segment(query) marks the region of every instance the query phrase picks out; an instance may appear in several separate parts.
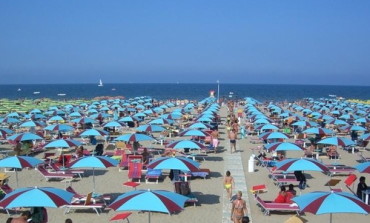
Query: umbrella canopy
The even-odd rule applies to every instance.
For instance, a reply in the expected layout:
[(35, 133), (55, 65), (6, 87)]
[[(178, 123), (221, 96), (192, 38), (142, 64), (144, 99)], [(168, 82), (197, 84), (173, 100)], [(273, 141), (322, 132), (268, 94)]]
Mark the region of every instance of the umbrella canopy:
[(277, 143), (273, 143), (265, 145), (265, 148), (270, 151), (301, 151), (305, 149), (296, 144), (288, 142), (275, 142)]
[(118, 164), (118, 161), (108, 157), (102, 156), (84, 156), (86, 157), (82, 157), (68, 164), (67, 165), (68, 168), (92, 168), (93, 170), (93, 192), (95, 192), (95, 168), (106, 168), (119, 165)]
[(55, 140), (49, 143), (44, 146), (46, 148), (68, 148), (76, 146), (78, 146), (82, 145), (82, 143), (76, 140), (68, 139), (57, 139), (59, 140)]
[(323, 164), (313, 159), (299, 158), (293, 158), (295, 159), (289, 158), (291, 159), (285, 159), (281, 161), (276, 164), (276, 170), (289, 171), (314, 171), (329, 172), (329, 169)]
[(11, 136), (10, 135), (7, 139), (9, 140), (16, 141), (21, 141), (38, 140), (42, 140), (43, 138), (38, 135), (32, 133), (26, 132), (28, 133), (21, 133), (15, 134)]
[(330, 145), (343, 146), (343, 147), (351, 145), (355, 145), (356, 143), (351, 140), (347, 138), (341, 137), (331, 137), (323, 139), (316, 143), (321, 144), (326, 144)]
[(70, 204), (74, 194), (61, 189), (50, 187), (28, 187), (26, 188), (20, 188), (13, 191), (5, 196), (0, 202), (0, 206), (4, 208), (31, 207), (59, 207)]
[(157, 119), (156, 119), (149, 122), (149, 124), (153, 124), (164, 125), (166, 124), (169, 125), (174, 123), (174, 121), (170, 119), (166, 119), (161, 118)]
[(210, 134), (206, 132), (200, 130), (194, 129), (188, 129), (184, 131), (179, 133), (179, 136), (197, 136), (202, 137), (209, 136)]
[(95, 129), (88, 129), (84, 131), (79, 134), (79, 136), (102, 136), (109, 135), (109, 133), (107, 131)]
[(193, 123), (189, 126), (187, 127), (190, 129), (208, 129), (212, 128), (212, 126), (208, 124), (199, 122), (194, 122), (196, 123)]
[(146, 141), (150, 141), (154, 140), (154, 138), (150, 136), (144, 134), (134, 133), (133, 134), (129, 134), (121, 135), (114, 140), (119, 141), (133, 142)]
[(165, 128), (159, 125), (143, 125), (139, 126), (136, 130), (142, 132), (161, 132), (166, 130)]
[(299, 207), (301, 212), (308, 212), (319, 215), (320, 214), (330, 214), (330, 223), (332, 220), (332, 213), (349, 213), (368, 214), (370, 211), (370, 207), (357, 197), (349, 193), (345, 192), (323, 191), (316, 191), (296, 197), (292, 199)]
[(45, 123), (36, 121), (28, 121), (23, 123), (19, 126), (22, 127), (28, 127), (26, 128), (33, 127), (41, 127), (45, 126)]
[[(0, 161), (0, 167), (3, 168), (21, 168), (19, 169), (26, 168), (32, 168), (39, 164), (43, 163), (44, 161), (33, 157), (25, 156), (10, 156), (12, 157), (7, 157), (1, 160)], [(18, 188), (18, 171), (14, 171), (16, 172), (16, 182)]]
[(51, 131), (63, 131), (61, 132), (73, 131), (74, 129), (74, 127), (70, 125), (64, 124), (53, 124), (55, 125), (50, 125), (44, 128), (44, 130)]
[(204, 149), (205, 147), (205, 146), (197, 142), (190, 140), (181, 140), (179, 141), (178, 141), (171, 143), (167, 145), (167, 148), (180, 149), (188, 148), (191, 149)]
[(269, 139), (288, 139), (289, 137), (288, 135), (280, 132), (267, 132), (260, 134), (259, 137), (260, 138), (264, 140)]
[(303, 131), (303, 133), (310, 134), (328, 135), (334, 134), (333, 133), (333, 131), (329, 129), (325, 128), (317, 127), (313, 127), (315, 128), (310, 128)]
[(158, 212), (171, 213), (181, 211), (183, 208), (185, 203), (189, 198), (185, 196), (172, 192), (161, 190), (136, 190), (125, 193), (119, 196), (109, 207), (117, 211), (124, 211), (128, 210), (135, 211), (149, 211), (149, 223), (150, 221), (150, 211)]
[(370, 133), (366, 133), (368, 134), (364, 134), (359, 137), (361, 139), (364, 141), (366, 141), (370, 140)]
[(370, 162), (365, 162), (360, 164), (359, 164), (354, 167), (361, 173), (370, 173)]
[(2, 128), (0, 129), (0, 133), (4, 139), (5, 138), (6, 138), (7, 135), (15, 133), (13, 131), (7, 128)]
[(187, 158), (183, 157), (161, 157), (152, 161), (148, 164), (147, 168), (154, 169), (172, 169), (186, 171), (195, 171), (199, 170), (199, 168), (200, 164), (197, 162)]
[(315, 122), (309, 121), (298, 121), (292, 124), (292, 125), (296, 126), (305, 127), (315, 127), (319, 125)]

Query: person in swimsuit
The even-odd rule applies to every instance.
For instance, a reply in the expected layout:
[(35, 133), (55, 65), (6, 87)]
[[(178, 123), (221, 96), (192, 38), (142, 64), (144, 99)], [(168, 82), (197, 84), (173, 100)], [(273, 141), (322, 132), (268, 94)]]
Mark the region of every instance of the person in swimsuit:
[(219, 134), (217, 130), (218, 129), (214, 129), (211, 133), (212, 139), (212, 145), (214, 148), (214, 153), (215, 153), (217, 152), (217, 148), (219, 140), (218, 141)]
[(242, 193), (243, 192), (239, 191), (237, 193), (237, 199), (233, 201), (232, 205), (231, 214), (231, 220), (235, 223), (242, 223), (243, 217), (247, 215), (247, 209), (245, 200), (242, 199)]
[(234, 180), (232, 176), (231, 175), (230, 171), (226, 171), (226, 176), (224, 178), (224, 186), (228, 194), (228, 197), (231, 201), (232, 193), (232, 189), (234, 184)]
[(234, 150), (235, 153), (236, 151), (236, 135), (233, 129), (231, 129), (229, 133), (230, 146), (230, 150), (232, 154)]

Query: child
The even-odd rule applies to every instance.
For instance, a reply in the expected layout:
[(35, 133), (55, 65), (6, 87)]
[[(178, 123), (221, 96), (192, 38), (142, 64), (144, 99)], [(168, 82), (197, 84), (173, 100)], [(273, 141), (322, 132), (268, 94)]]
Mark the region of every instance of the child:
[(231, 175), (230, 171), (228, 171), (227, 170), (226, 175), (224, 178), (224, 186), (228, 194), (228, 197), (231, 201), (232, 195), (232, 189), (234, 184), (234, 180), (232, 176)]

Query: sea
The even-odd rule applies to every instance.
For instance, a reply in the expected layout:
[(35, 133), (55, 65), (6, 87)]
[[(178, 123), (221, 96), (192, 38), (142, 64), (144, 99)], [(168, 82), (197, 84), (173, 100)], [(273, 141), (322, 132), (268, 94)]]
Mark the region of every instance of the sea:
[(81, 99), (79, 98), (89, 99), (100, 96), (122, 96), (128, 99), (139, 96), (150, 96), (159, 100), (178, 99), (201, 100), (209, 96), (210, 91), (215, 91), (216, 98), (218, 91), (220, 99), (241, 99), (247, 97), (252, 97), (262, 102), (267, 101), (293, 101), (309, 97), (316, 99), (321, 98), (325, 98), (337, 96), (347, 99), (353, 99), (370, 100), (370, 86), (345, 86), (323, 85), (291, 85), (259, 84), (207, 84), (166, 83), (146, 84), (128, 83), (130, 84), (105, 84), (101, 88), (95, 84), (34, 84), (12, 85), (0, 85), (0, 98), (14, 99), (30, 99), (47, 98), (64, 100), (65, 99)]

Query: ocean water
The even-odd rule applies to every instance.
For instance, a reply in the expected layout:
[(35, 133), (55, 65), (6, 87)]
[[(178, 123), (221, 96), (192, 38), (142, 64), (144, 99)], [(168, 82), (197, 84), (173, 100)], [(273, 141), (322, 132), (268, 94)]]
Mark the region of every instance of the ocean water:
[[(93, 98), (99, 96), (122, 96), (129, 98), (140, 96), (151, 96), (159, 100), (170, 99), (181, 99), (200, 100), (209, 96), (209, 91), (214, 90), (217, 96), (217, 83), (213, 84), (106, 84), (102, 87), (98, 87), (97, 84), (59, 84), (5, 85), (0, 85), (0, 98), (16, 99), (25, 98), (32, 99), (43, 98), (62, 99)], [(366, 100), (370, 99), (370, 86), (343, 86), (309, 85), (290, 85), (244, 84), (219, 84), (220, 98), (237, 98), (252, 97), (261, 101), (281, 101), (286, 100), (291, 101), (308, 97), (316, 98), (327, 97), (330, 95), (335, 95), (349, 99), (359, 99)], [(65, 96), (58, 96), (58, 94), (65, 94)], [(39, 94), (34, 94), (34, 92), (39, 92)], [(232, 91), (232, 97), (229, 96)]]

